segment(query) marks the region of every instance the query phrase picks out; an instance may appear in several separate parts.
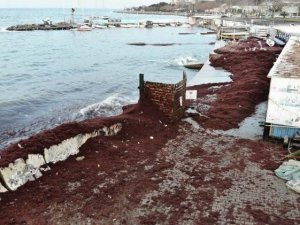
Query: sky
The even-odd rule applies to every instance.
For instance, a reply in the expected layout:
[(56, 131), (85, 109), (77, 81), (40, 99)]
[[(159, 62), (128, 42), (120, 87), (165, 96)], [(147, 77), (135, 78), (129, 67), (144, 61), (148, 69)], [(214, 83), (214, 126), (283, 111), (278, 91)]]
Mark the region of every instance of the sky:
[(144, 5), (148, 5), (160, 2), (164, 0), (0, 0), (0, 8), (68, 8), (72, 7), (81, 8), (110, 8), (112, 9), (128, 7)]

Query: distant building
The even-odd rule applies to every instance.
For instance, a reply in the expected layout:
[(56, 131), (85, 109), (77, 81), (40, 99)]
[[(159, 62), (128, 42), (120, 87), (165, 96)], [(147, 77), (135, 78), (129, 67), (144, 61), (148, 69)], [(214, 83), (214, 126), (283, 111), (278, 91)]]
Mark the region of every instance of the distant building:
[(209, 2), (214, 2), (217, 0), (172, 0), (171, 4), (180, 5), (190, 4), (202, 2), (206, 2), (211, 1)]
[(295, 6), (283, 6), (282, 11), (282, 12), (286, 12), (288, 16), (292, 17), (294, 16), (298, 16), (299, 14), (299, 7)]
[(295, 36), (300, 37), (300, 25), (278, 25), (280, 26), (276, 26), (272, 27), (270, 34), (271, 38), (277, 37), (286, 42), (288, 41), (290, 37)]
[(300, 49), (300, 37), (292, 36), (289, 40), (273, 67), (269, 73), (268, 76), (271, 80), (266, 121), (269, 128), (269, 136), (276, 138), (284, 138), (287, 136), (290, 138), (294, 136), (297, 132), (300, 134), (300, 61), (298, 57)]

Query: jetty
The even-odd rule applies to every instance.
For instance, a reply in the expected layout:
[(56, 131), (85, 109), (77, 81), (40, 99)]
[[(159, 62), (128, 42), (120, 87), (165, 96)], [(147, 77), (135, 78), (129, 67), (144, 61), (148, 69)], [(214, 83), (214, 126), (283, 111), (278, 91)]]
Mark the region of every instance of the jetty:
[(11, 26), (6, 29), (9, 31), (32, 31), (41, 30), (45, 31), (56, 30), (68, 30), (73, 29), (73, 27), (70, 23), (64, 22), (59, 22), (61, 23), (51, 24), (53, 23), (49, 24), (25, 24), (21, 25)]

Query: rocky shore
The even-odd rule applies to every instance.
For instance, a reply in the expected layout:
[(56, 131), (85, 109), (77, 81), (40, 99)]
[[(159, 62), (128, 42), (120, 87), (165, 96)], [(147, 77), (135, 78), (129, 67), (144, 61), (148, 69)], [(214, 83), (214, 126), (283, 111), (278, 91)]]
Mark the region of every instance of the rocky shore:
[(41, 30), (45, 31), (54, 30), (69, 30), (73, 28), (70, 23), (62, 22), (61, 23), (53, 24), (54, 25), (38, 24), (28, 24), (12, 26), (7, 28), (8, 31), (32, 31)]
[(0, 167), (4, 167), (17, 158), (25, 158), (27, 154), (42, 153), (43, 149), (61, 143), (61, 141), (82, 133), (88, 133), (113, 124), (122, 124), (122, 129), (113, 136), (98, 135), (90, 139), (80, 147), (78, 155), (70, 156), (66, 161), (49, 164), (49, 170), (43, 172), (43, 176), (22, 186), (18, 190), (0, 194), (0, 224), (171, 224), (286, 224), (300, 224), (299, 214), (300, 200), (299, 195), (287, 189), (284, 182), (272, 173), (281, 163), (286, 152), (281, 146), (261, 140), (261, 134), (258, 129), (256, 140), (252, 140), (217, 132), (216, 129), (234, 129), (248, 117), (255, 117), (256, 105), (265, 100), (268, 89), (267, 74), (281, 48), (268, 48), (261, 40), (251, 39), (216, 51), (218, 54), (211, 58), (212, 64), (225, 68), (233, 74), (233, 82), (224, 84), (210, 84), (191, 87), (198, 90), (198, 97), (196, 102), (187, 102), (188, 111), (185, 119), (177, 123), (170, 123), (155, 107), (151, 102), (143, 102), (125, 107), (123, 115), (107, 118), (98, 118), (78, 123), (66, 124), (40, 134), (11, 146), (0, 153)]

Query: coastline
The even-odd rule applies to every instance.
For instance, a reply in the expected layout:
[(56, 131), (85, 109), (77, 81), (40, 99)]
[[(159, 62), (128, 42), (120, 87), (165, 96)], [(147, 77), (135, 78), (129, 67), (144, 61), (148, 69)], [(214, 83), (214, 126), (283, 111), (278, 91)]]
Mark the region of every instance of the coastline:
[(117, 10), (113, 12), (116, 12), (114, 13), (129, 14), (133, 14), (150, 15), (166, 15), (179, 16), (186, 17), (189, 15), (186, 13), (170, 12), (153, 11), (137, 11), (121, 10)]
[[(124, 113), (119, 116), (107, 118), (98, 118), (77, 123), (63, 125), (50, 131), (46, 131), (12, 146), (1, 152), (0, 166), (4, 166), (15, 159), (51, 146), (82, 132), (91, 132), (100, 127), (122, 122), (122, 130), (117, 135), (108, 137), (101, 136), (90, 139), (80, 149), (80, 155), (71, 156), (67, 161), (51, 165), (51, 170), (45, 172), (43, 177), (27, 184), (16, 191), (1, 194), (0, 209), (2, 213), (0, 219), (4, 223), (17, 223), (25, 222), (31, 224), (64, 223), (143, 224), (165, 223), (170, 224), (187, 224), (244, 223), (249, 222), (254, 224), (265, 223), (295, 224), (300, 222), (297, 215), (293, 216), (289, 212), (300, 206), (298, 195), (292, 192), (286, 193), (284, 182), (276, 178), (271, 171), (278, 167), (285, 153), (282, 147), (262, 140), (251, 140), (213, 132), (217, 129), (227, 129), (237, 128), (240, 123), (255, 112), (255, 106), (265, 100), (268, 83), (266, 76), (281, 49), (258, 49), (258, 38), (216, 50), (217, 54), (211, 58), (212, 64), (232, 72), (233, 83), (206, 84), (188, 88), (198, 90), (198, 101), (186, 103), (197, 110), (184, 116), (191, 122), (196, 121), (197, 127), (183, 121), (172, 124), (149, 102), (124, 107)], [(257, 62), (261, 53), (266, 59), (266, 63)], [(246, 65), (240, 71), (235, 65)], [(26, 149), (27, 153), (17, 145), (19, 144)], [(85, 158), (77, 162), (78, 156)], [(268, 48), (263, 42), (262, 48)], [(249, 89), (244, 88), (249, 85)]]

